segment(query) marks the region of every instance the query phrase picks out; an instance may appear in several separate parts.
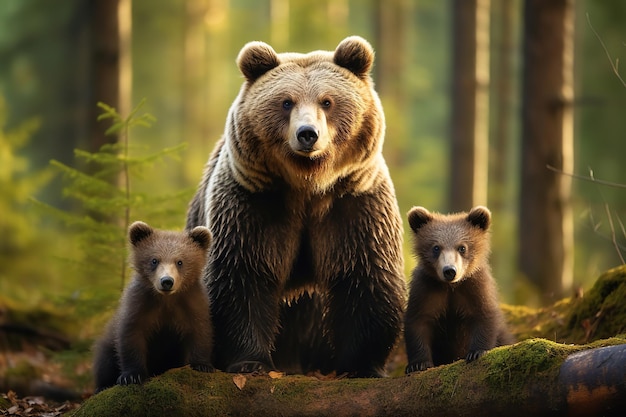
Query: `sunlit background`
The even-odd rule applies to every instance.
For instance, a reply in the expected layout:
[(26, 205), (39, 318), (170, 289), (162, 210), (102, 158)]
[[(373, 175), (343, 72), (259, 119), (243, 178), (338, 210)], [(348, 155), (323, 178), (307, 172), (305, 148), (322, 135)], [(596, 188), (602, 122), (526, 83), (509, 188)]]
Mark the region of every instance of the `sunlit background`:
[[(82, 172), (93, 173), (94, 168), (74, 154), (76, 149), (95, 153), (103, 143), (116, 141), (119, 136), (103, 136), (111, 120), (97, 121), (99, 100), (114, 106), (124, 118), (142, 99), (146, 101), (137, 114), (149, 113), (157, 119), (150, 127), (134, 126), (129, 131), (130, 154), (140, 158), (184, 143), (186, 147), (132, 172), (131, 189), (142, 196), (157, 197), (159, 207), (131, 209), (131, 220), (142, 219), (160, 228), (183, 228), (186, 207), (202, 174), (203, 165), (223, 130), (226, 114), (243, 80), (234, 61), (244, 43), (261, 39), (280, 51), (332, 50), (346, 36), (356, 34), (370, 40), (377, 54), (373, 75), (385, 109), (387, 126), (384, 154), (391, 171), (402, 214), (415, 204), (439, 211), (450, 211), (451, 159), (453, 28), (453, 2), (436, 0), (351, 1), (347, 0), (134, 0), (106, 1), (72, 0), (3, 0), (0, 4), (0, 211), (0, 301), (32, 304), (44, 302), (86, 306), (110, 306), (119, 295), (123, 262), (114, 255), (124, 251), (124, 238), (97, 243), (104, 248), (87, 256), (85, 249), (98, 230), (95, 225), (91, 234), (70, 219), (83, 219), (94, 209), (68, 195), (77, 180), (63, 175), (51, 159)], [(487, 205), (493, 209), (493, 269), (506, 303), (538, 303), (536, 291), (518, 271), (518, 216), (520, 201), (520, 176), (523, 1), (491, 0), (477, 30), (488, 35), (485, 66), (480, 70), (488, 83), (488, 160)], [(574, 52), (574, 169), (570, 173), (626, 185), (626, 171), (623, 166), (626, 149), (626, 89), (611, 66), (626, 55), (626, 2), (578, 0), (572, 8)], [(599, 273), (620, 263), (625, 243), (626, 190), (574, 178), (571, 199), (574, 233), (573, 287), (589, 288)], [(124, 211), (113, 208), (95, 218), (123, 226)], [(406, 274), (414, 265), (406, 236)]]

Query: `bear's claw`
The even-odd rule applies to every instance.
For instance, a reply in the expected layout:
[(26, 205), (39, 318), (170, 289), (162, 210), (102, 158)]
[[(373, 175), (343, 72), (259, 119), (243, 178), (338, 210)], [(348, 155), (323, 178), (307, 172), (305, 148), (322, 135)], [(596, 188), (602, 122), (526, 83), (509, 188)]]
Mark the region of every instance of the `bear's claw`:
[(227, 368), (226, 372), (233, 373), (248, 373), (259, 372), (264, 373), (268, 372), (273, 369), (263, 362), (255, 361), (241, 361), (231, 365)]
[(199, 364), (191, 364), (191, 368), (196, 371), (210, 373), (215, 371), (215, 369), (212, 365), (208, 364), (201, 364), (197, 363)]
[(479, 358), (484, 355), (487, 351), (485, 350), (471, 350), (473, 351), (469, 351), (466, 357), (466, 361), (469, 362), (471, 362)]
[(406, 367), (405, 372), (407, 374), (418, 371), (423, 371), (429, 368), (432, 368), (434, 365), (432, 361), (426, 361), (422, 362), (415, 362), (411, 363)]
[(142, 377), (139, 373), (131, 372), (125, 372), (120, 375), (117, 380), (117, 384), (120, 385), (141, 384), (142, 382)]

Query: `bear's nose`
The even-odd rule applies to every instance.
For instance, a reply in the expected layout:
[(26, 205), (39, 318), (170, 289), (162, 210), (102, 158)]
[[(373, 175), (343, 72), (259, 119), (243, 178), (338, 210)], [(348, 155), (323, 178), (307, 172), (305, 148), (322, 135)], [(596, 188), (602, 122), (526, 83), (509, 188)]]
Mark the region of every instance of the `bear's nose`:
[(445, 266), (443, 269), (443, 274), (445, 279), (449, 281), (455, 280), (454, 279), (456, 275), (456, 268), (453, 266)]
[(174, 283), (174, 279), (173, 278), (169, 276), (165, 276), (160, 279), (160, 285), (162, 290), (165, 291), (171, 291), (173, 287)]
[(318, 138), (318, 134), (317, 129), (313, 126), (305, 125), (298, 128), (296, 132), (297, 139), (299, 143), (303, 146), (305, 150), (310, 150), (317, 140)]

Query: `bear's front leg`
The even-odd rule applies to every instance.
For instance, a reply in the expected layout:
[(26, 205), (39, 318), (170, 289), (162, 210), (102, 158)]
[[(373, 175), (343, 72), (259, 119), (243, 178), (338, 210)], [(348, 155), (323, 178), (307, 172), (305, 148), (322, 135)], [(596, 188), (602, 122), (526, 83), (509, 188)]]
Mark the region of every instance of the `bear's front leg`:
[(408, 313), (405, 323), (405, 335), (406, 351), (408, 360), (408, 364), (405, 370), (406, 374), (425, 370), (434, 366), (432, 355), (432, 338), (433, 330), (425, 318), (411, 318)]
[(145, 362), (145, 358), (142, 358), (143, 354), (138, 351), (125, 346), (120, 352), (121, 373), (116, 382), (119, 385), (140, 384), (144, 382), (147, 376), (147, 372)]
[(471, 334), (468, 352), (466, 356), (466, 361), (469, 362), (473, 361), (481, 357), (489, 350), (496, 346), (497, 334), (498, 329), (494, 321), (487, 318), (475, 319), (471, 327)]
[(275, 368), (270, 354), (278, 327), (279, 306), (278, 301), (278, 291), (275, 282), (257, 273), (252, 266), (243, 265), (244, 260), (239, 260), (233, 264), (234, 268), (215, 267), (210, 273), (212, 277), (209, 282), (209, 291), (212, 299), (211, 308), (214, 327), (215, 353), (215, 366), (219, 369), (233, 373), (267, 372)]
[(385, 363), (401, 331), (406, 288), (403, 273), (401, 222), (394, 200), (388, 199), (392, 192), (383, 185), (379, 190), (373, 190), (371, 194), (347, 195), (336, 200), (331, 211), (320, 221), (320, 225), (311, 229), (311, 241), (319, 272), (327, 284), (327, 311), (325, 317), (326, 324), (335, 352), (335, 370), (356, 377), (383, 377)]
[(147, 341), (143, 331), (150, 331), (139, 323), (130, 323), (129, 320), (123, 323), (116, 341), (116, 348), (120, 362), (120, 375), (115, 382), (119, 385), (140, 384), (145, 380), (148, 375), (147, 364)]
[(328, 317), (330, 321), (332, 344), (335, 349), (336, 362), (335, 367), (337, 374), (347, 373), (349, 377), (380, 377), (385, 376), (384, 366), (392, 348), (395, 344), (401, 330), (402, 300), (398, 288), (392, 287), (387, 288), (384, 281), (371, 285), (365, 282), (371, 277), (353, 277), (344, 278), (333, 285), (330, 295), (330, 305)]

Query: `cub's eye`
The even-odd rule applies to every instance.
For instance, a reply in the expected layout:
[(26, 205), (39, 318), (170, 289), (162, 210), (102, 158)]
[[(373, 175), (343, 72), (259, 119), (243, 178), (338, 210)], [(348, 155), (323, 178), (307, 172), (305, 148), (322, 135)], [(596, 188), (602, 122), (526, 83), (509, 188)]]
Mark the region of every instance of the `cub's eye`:
[(178, 260), (177, 262), (177, 266), (181, 267), (183, 265), (183, 261), (182, 260)]
[(293, 108), (294, 104), (295, 103), (291, 100), (287, 99), (282, 102), (282, 106), (284, 110), (290, 110)]
[(155, 258), (154, 257), (151, 261), (151, 265), (154, 266), (158, 265), (159, 261)]
[(438, 256), (441, 250), (440, 246), (436, 245), (432, 248), (432, 250), (434, 255), (437, 256)]
[(467, 247), (464, 245), (462, 245), (458, 247), (458, 252), (462, 254), (463, 254), (467, 251)]
[(332, 102), (328, 99), (324, 99), (326, 100), (322, 100), (321, 105), (324, 108), (330, 108), (332, 104)]

